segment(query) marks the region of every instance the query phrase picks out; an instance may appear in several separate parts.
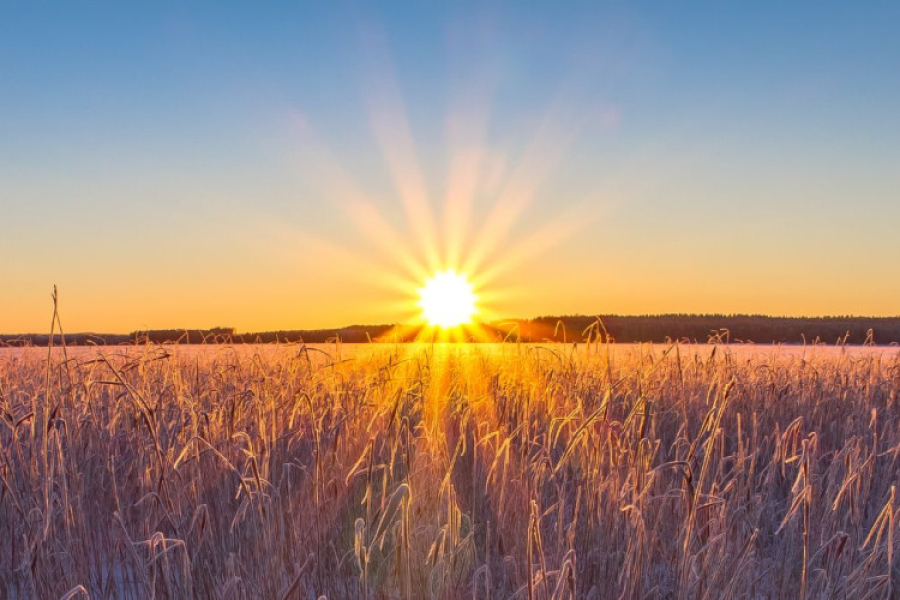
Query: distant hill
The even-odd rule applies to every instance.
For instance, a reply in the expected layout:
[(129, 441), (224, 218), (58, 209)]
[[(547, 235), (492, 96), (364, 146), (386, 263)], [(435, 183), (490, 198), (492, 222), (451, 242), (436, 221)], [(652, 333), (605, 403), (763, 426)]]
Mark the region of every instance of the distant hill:
[[(760, 315), (707, 315), (670, 314), (635, 316), (608, 315), (592, 316), (579, 315), (538, 317), (533, 319), (515, 319), (479, 325), (479, 339), (488, 341), (557, 342), (583, 342), (589, 339), (603, 339), (622, 343), (641, 342), (664, 342), (676, 340), (704, 343), (709, 341), (800, 344), (816, 342), (831, 344), (900, 344), (900, 317), (775, 317)], [(355, 325), (336, 329), (270, 331), (264, 332), (236, 332), (234, 328), (149, 330), (122, 334), (78, 333), (65, 335), (67, 345), (113, 345), (143, 343), (229, 343), (233, 344), (291, 342), (325, 343), (337, 340), (346, 343), (360, 343), (384, 341), (413, 341), (420, 332), (422, 327), (383, 325)], [(46, 346), (50, 340), (48, 334), (20, 334), (16, 335), (0, 335), (0, 346)], [(58, 345), (63, 340), (56, 334), (53, 344)]]

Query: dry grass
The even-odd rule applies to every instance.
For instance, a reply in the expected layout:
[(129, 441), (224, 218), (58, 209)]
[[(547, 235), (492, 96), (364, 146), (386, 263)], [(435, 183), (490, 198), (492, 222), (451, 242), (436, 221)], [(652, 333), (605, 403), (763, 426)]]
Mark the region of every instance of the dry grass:
[(0, 598), (530, 598), (896, 598), (900, 589), (895, 514), (900, 448), (900, 362), (897, 351), (754, 351), (712, 347), (506, 346), (243, 347), (199, 350), (150, 347), (48, 353), (21, 350), (0, 352)]

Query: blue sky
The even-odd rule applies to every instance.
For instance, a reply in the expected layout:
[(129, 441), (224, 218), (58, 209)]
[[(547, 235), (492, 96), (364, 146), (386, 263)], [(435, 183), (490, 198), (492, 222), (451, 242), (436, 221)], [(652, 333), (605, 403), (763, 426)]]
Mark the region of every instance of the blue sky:
[[(506, 267), (484, 286), (498, 290), (494, 311), (505, 316), (569, 313), (756, 312), (783, 314), (900, 314), (900, 278), (895, 277), (900, 217), (900, 44), (898, 3), (499, 3), (304, 3), (295, 5), (218, 3), (0, 3), (0, 254), (0, 332), (45, 329), (49, 288), (58, 283), (72, 329), (123, 330), (141, 327), (234, 325), (242, 329), (336, 325), (405, 319), (402, 294), (373, 280), (398, 270), (383, 239), (373, 239), (347, 195), (347, 181), (407, 244), (396, 254), (418, 255), (423, 228), (404, 214), (404, 188), (433, 210), (439, 229), (461, 183), (454, 166), (471, 159), (476, 176), (464, 247), (478, 245), (478, 227), (507, 196), (512, 224), (495, 232), (490, 260)], [(541, 234), (555, 219), (566, 232), (514, 264), (504, 252)]]

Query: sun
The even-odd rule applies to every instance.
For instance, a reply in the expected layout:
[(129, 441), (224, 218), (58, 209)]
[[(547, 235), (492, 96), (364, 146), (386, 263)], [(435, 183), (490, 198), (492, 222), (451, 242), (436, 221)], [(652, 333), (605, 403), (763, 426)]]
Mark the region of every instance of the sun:
[(426, 281), (419, 291), (420, 298), (419, 303), (424, 319), (429, 325), (439, 327), (454, 327), (470, 323), (477, 310), (476, 306), (477, 298), (472, 285), (466, 277), (452, 270), (447, 270), (436, 273)]

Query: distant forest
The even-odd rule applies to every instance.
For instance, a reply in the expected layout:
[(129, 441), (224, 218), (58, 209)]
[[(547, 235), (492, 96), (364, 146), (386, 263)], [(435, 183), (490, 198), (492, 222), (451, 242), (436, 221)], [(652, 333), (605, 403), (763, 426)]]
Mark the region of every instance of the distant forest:
[[(601, 339), (621, 343), (683, 341), (702, 343), (713, 341), (727, 343), (792, 344), (815, 343), (838, 344), (900, 344), (900, 317), (774, 317), (758, 315), (669, 315), (629, 316), (608, 315), (592, 316), (547, 316), (534, 319), (500, 321), (479, 326), (479, 341), (572, 342)], [(251, 333), (237, 333), (234, 328), (149, 330), (122, 334), (103, 334), (87, 333), (65, 334), (66, 345), (111, 345), (153, 343), (214, 344), (272, 343), (283, 342), (330, 343), (338, 340), (344, 343), (360, 343), (386, 341), (413, 341), (422, 328), (396, 328), (390, 325), (356, 325), (337, 329), (272, 331)], [(46, 346), (50, 340), (48, 334), (25, 334), (21, 335), (0, 335), (0, 346)], [(53, 341), (56, 346), (63, 341), (58, 334)]]

